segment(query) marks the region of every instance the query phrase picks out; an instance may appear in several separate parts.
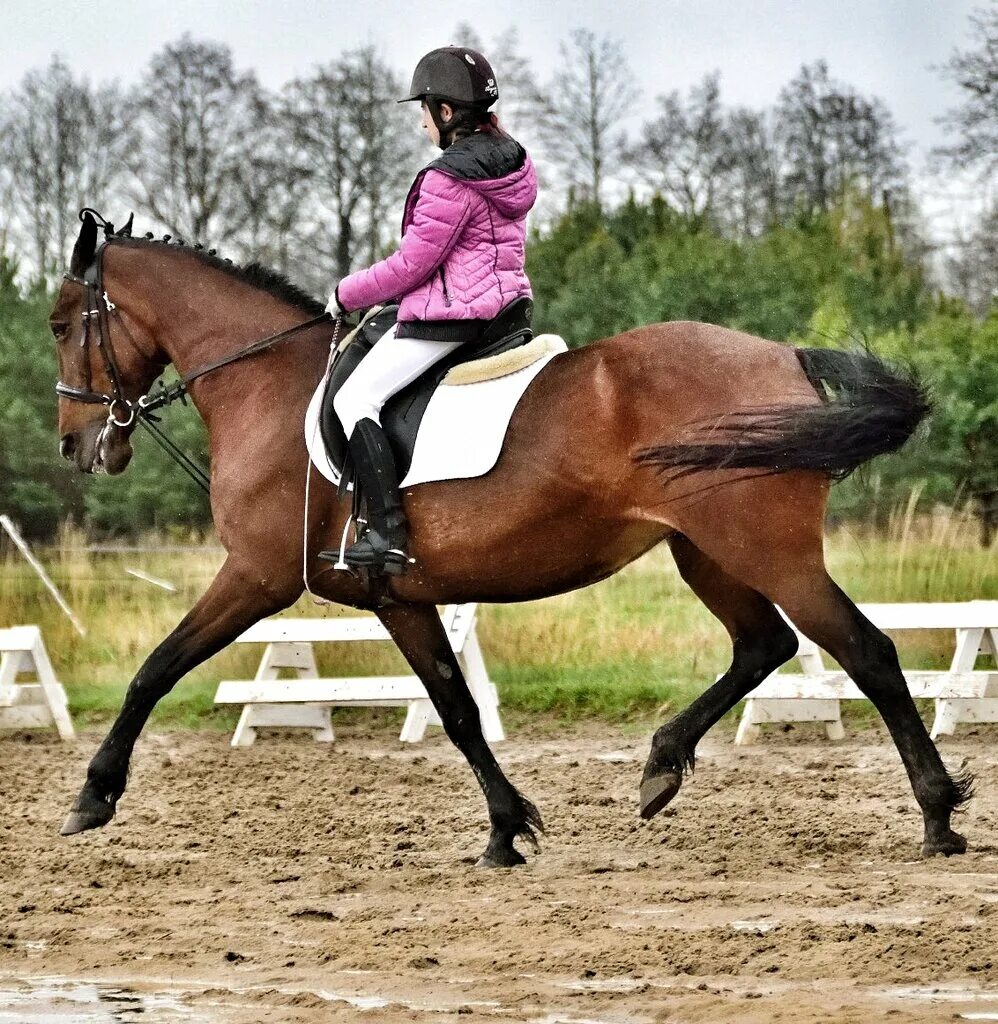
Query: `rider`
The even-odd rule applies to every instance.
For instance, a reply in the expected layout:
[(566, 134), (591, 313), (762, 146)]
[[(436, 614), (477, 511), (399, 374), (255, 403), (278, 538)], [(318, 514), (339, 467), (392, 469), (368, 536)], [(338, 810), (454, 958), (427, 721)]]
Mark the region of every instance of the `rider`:
[[(368, 531), (343, 554), (347, 564), (399, 574), (407, 569), (407, 523), (402, 509), (393, 455), (379, 421), (383, 403), (462, 343), (479, 339), (490, 320), (515, 299), (532, 296), (525, 270), (525, 219), (536, 198), (537, 184), (534, 168), (524, 148), (501, 128), (495, 114), (488, 109), (499, 97), (494, 71), (482, 54), (469, 48), (449, 45), (432, 51), (418, 62), (408, 95), (397, 102), (421, 101), (423, 131), (444, 153), (418, 172), (404, 204), (401, 245), (389, 258), (339, 280), (326, 308), (334, 317), (391, 300), (400, 302), (396, 325), (375, 343), (334, 397), (333, 405), (348, 439), (349, 452), (368, 510)], [(335, 561), (337, 552), (324, 552), (319, 555)]]

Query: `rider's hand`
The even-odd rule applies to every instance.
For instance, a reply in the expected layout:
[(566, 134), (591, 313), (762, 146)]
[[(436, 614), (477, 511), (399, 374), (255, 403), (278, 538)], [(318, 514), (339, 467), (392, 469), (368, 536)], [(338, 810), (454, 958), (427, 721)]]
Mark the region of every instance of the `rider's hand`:
[(338, 285), (330, 297), (325, 309), (332, 317), (343, 317), (347, 315), (347, 312), (341, 304), (338, 297)]

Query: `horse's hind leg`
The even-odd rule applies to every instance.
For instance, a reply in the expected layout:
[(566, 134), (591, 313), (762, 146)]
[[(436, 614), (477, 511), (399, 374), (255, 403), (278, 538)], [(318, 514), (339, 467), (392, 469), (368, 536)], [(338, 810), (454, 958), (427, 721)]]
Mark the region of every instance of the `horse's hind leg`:
[(533, 804), (521, 795), (506, 777), (493, 755), (483, 735), (479, 712), (435, 608), (431, 605), (397, 604), (378, 609), (377, 614), (410, 665), (423, 683), (448, 736), (469, 762), (486, 797), (491, 824), (491, 833), (487, 847), (478, 864), (487, 867), (507, 867), (525, 863), (525, 858), (514, 848), (513, 841), (519, 835), (536, 849), (535, 830), (544, 832), (540, 816)]
[[(925, 821), (924, 855), (961, 853), (966, 842), (950, 828), (951, 812), (970, 797), (970, 777), (950, 777), (915, 708), (891, 640), (866, 619), (827, 574), (823, 556), (822, 524), (825, 484), (817, 479), (791, 473), (781, 477), (751, 480), (712, 495), (712, 516), (691, 520), (686, 530), (695, 544), (728, 573), (779, 606), (802, 632), (835, 658), (879, 711), (899, 751)], [(711, 529), (711, 522), (724, 522), (724, 530)]]
[(679, 790), (684, 771), (693, 770), (696, 745), (710, 727), (750, 692), (759, 682), (796, 653), (797, 641), (795, 634), (779, 614), (771, 601), (726, 573), (682, 534), (673, 534), (669, 541), (680, 574), (713, 614), (722, 622), (732, 639), (733, 655), (730, 668), (719, 680), (670, 721), (656, 731), (643, 775), (640, 792), (640, 812), (643, 818), (650, 818), (668, 804)]
[(873, 625), (824, 571), (817, 576), (787, 576), (771, 593), (799, 629), (836, 659), (879, 711), (899, 751), (924, 819), (925, 831), (922, 855), (963, 853), (967, 847), (964, 838), (950, 828), (951, 813), (971, 796), (972, 778), (966, 774), (951, 778), (918, 714), (904, 678), (893, 641)]

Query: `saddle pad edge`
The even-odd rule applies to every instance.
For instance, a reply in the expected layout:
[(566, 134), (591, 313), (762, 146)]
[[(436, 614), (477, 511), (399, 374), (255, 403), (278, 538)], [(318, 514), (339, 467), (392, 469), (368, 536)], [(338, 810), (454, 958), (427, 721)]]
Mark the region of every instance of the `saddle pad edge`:
[(568, 346), (560, 336), (552, 334), (542, 334), (522, 346), (481, 359), (460, 364), (449, 371), (442, 381), (441, 386), (461, 386), (498, 378), (515, 372), (528, 366), (550, 354), (566, 351)]

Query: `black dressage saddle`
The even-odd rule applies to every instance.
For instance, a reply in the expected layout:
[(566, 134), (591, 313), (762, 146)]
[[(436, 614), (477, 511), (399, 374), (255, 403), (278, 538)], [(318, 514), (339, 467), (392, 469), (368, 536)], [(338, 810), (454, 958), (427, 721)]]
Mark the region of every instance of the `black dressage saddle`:
[[(530, 298), (520, 298), (507, 305), (486, 326), (480, 338), (463, 343), (410, 384), (389, 399), (382, 410), (381, 422), (394, 454), (399, 480), (408, 472), (419, 425), (434, 391), (448, 372), (457, 365), (494, 355), (516, 348), (532, 340), (531, 320), (533, 304)], [(347, 446), (344, 431), (333, 406), (333, 399), (338, 390), (372, 347), (396, 322), (398, 305), (386, 306), (365, 323), (334, 363), (322, 401), (320, 420), (321, 435), (330, 459), (338, 467), (343, 467)]]

